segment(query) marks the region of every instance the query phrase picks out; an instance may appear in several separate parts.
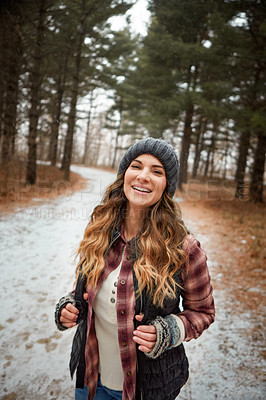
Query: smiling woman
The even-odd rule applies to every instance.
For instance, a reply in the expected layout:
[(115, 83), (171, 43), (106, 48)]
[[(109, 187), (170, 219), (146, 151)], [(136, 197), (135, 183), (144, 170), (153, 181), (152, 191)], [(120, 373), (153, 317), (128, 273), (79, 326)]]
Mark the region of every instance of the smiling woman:
[[(214, 305), (206, 257), (197, 240), (186, 231), (178, 205), (172, 200), (177, 186), (179, 165), (177, 156), (172, 146), (163, 140), (150, 138), (139, 141), (131, 146), (120, 161), (117, 178), (107, 189), (101, 204), (94, 209), (79, 248), (80, 261), (76, 267), (77, 281), (75, 292), (60, 299), (56, 309), (56, 324), (61, 331), (79, 324), (73, 343), (70, 364), (71, 375), (77, 367), (76, 399), (161, 400), (175, 400), (188, 377), (188, 362), (182, 342), (199, 336), (214, 320)], [(184, 309), (179, 308), (181, 297)]]

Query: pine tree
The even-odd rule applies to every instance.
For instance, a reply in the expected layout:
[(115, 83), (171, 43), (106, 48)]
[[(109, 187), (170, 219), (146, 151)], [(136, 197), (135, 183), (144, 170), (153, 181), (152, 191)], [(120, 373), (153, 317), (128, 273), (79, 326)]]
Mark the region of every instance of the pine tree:
[(28, 147), (28, 156), (26, 178), (27, 183), (31, 184), (35, 184), (36, 180), (36, 158), (37, 154), (36, 152), (37, 142), (36, 144), (38, 122), (40, 114), (40, 92), (42, 80), (41, 70), (41, 66), (43, 59), (43, 43), (45, 35), (45, 25), (47, 14), (47, 9), (49, 6), (49, 0), (41, 0), (38, 4), (37, 15), (36, 36), (34, 40), (34, 47), (32, 57), (32, 62), (30, 74), (30, 80), (31, 84), (30, 91), (30, 99), (29, 122)]
[(64, 155), (62, 163), (62, 168), (64, 171), (64, 175), (65, 179), (69, 179), (70, 168), (72, 152), (75, 123), (76, 113), (76, 108), (79, 92), (81, 62), (82, 58), (82, 52), (86, 36), (94, 35), (94, 28), (100, 37), (98, 28), (104, 29), (104, 28), (108, 19), (114, 15), (126, 12), (131, 4), (125, 1), (111, 0), (106, 0), (100, 3), (92, 0), (82, 0), (79, 11), (79, 20), (78, 24), (79, 28), (77, 35), (77, 42), (75, 54), (75, 63), (73, 71), (73, 78), (71, 99), (70, 106), (70, 110), (68, 118), (68, 126), (65, 144)]
[[(2, 66), (0, 70), (0, 113), (2, 122), (0, 126), (0, 137), (2, 137), (1, 162), (5, 165), (10, 161), (10, 157), (14, 155), (16, 131), (18, 94), (19, 76), (21, 72), (22, 39), (21, 36), (21, 25), (23, 20), (22, 5), (17, 1), (12, 2), (4, 1), (1, 6), (0, 15), (1, 36), (0, 55), (2, 62)], [(9, 46), (5, 45), (9, 42)]]

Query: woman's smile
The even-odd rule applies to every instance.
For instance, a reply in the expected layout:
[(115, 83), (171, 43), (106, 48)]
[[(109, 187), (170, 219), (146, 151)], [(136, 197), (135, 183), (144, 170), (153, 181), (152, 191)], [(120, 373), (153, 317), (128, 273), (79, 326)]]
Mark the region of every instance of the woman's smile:
[(149, 189), (145, 187), (143, 187), (139, 185), (135, 185), (131, 187), (134, 189), (132, 190), (136, 190), (135, 191), (140, 193), (141, 194), (150, 194), (152, 191)]

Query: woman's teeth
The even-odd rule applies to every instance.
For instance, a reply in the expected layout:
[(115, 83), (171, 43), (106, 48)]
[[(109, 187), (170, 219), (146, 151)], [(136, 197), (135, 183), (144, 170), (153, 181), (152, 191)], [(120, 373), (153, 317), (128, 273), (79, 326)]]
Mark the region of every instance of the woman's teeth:
[(137, 190), (141, 192), (143, 192), (150, 193), (151, 191), (147, 189), (138, 187), (137, 186), (133, 186), (133, 189)]

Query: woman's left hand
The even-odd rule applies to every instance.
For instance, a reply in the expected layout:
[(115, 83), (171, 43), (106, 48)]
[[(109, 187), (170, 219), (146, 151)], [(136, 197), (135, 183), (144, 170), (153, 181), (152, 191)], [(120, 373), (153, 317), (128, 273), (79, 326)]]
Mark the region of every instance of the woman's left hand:
[[(135, 331), (134, 329), (133, 336), (133, 340), (137, 343), (139, 344), (138, 350), (145, 352), (150, 352), (153, 348), (156, 342), (157, 337), (156, 328), (152, 325), (139, 325)], [(143, 318), (143, 315), (136, 315), (135, 317), (137, 321), (141, 322)]]

